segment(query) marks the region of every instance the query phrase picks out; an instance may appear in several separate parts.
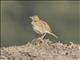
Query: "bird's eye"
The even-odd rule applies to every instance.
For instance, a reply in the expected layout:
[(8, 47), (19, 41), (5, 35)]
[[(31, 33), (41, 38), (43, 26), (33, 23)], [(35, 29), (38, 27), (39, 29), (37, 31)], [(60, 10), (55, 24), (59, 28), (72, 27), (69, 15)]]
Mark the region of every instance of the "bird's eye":
[(35, 19), (34, 22), (37, 22)]

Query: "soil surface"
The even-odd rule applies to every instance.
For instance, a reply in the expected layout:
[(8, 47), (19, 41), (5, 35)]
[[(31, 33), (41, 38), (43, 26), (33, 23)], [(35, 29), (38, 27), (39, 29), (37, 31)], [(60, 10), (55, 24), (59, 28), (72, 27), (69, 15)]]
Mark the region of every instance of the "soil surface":
[(5, 47), (1, 47), (0, 50), (1, 51), (0, 58), (2, 60), (80, 60), (80, 44), (75, 44), (71, 42), (70, 43), (69, 45), (58, 42), (54, 43), (48, 39), (41, 40), (43, 39), (39, 38), (36, 38), (38, 39), (35, 39), (30, 42), (29, 42), (25, 45), (21, 46), (17, 46)]

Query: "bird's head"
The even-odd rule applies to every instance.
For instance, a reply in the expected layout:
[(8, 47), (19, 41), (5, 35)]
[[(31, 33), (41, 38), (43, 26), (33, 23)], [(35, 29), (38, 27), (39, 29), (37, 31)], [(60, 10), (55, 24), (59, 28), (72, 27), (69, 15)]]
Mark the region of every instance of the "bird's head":
[(31, 16), (28, 18), (32, 19), (32, 21), (36, 22), (40, 20), (38, 16), (36, 14), (35, 16)]
[(32, 20), (31, 24), (34, 25), (38, 24), (40, 20), (38, 16), (36, 15), (28, 17)]

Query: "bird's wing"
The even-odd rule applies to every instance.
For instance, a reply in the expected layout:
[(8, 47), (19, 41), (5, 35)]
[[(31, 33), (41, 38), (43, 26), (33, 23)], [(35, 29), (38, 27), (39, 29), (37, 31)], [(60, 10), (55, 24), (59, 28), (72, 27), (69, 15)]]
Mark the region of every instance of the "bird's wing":
[(44, 30), (45, 28), (47, 32), (52, 32), (50, 27), (47, 22), (46, 22), (42, 20), (41, 19), (41, 23), (44, 28)]

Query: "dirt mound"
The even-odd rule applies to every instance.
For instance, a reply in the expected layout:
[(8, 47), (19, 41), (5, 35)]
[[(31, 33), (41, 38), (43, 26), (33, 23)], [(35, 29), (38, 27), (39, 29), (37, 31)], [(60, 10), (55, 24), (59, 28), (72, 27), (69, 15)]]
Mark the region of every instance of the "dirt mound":
[(45, 39), (43, 40), (39, 38), (32, 40), (32, 42), (28, 42), (26, 45), (20, 46), (16, 46), (6, 47), (8, 48), (2, 47), (0, 48), (1, 52), (1, 54), (0, 59), (3, 60), (80, 60), (80, 45), (78, 44), (70, 43), (69, 45), (58, 42), (54, 43), (48, 39)]

